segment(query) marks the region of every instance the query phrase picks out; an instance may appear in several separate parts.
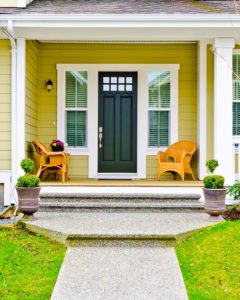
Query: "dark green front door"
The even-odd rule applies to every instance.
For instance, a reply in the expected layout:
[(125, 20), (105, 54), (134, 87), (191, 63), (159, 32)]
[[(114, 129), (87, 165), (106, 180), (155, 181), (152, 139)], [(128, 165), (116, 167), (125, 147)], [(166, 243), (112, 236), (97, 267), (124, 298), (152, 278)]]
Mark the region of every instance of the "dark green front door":
[(101, 72), (99, 75), (99, 113), (98, 136), (98, 173), (137, 173), (137, 72)]

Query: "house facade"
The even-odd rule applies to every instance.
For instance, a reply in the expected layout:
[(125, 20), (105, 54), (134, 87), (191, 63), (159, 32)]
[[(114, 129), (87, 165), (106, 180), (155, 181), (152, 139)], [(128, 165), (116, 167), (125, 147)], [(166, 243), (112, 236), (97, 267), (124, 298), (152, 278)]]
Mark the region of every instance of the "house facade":
[[(123, 1), (122, 6), (115, 1), (84, 2), (58, 0), (54, 1), (36, 0), (30, 3), (17, 1), (10, 7), (0, 8), (0, 182), (4, 184), (5, 204), (11, 202), (11, 192), (21, 171), (19, 165), (20, 160), (27, 156), (35, 158), (32, 140), (38, 140), (46, 144), (57, 138), (68, 144), (66, 151), (70, 153), (69, 162), (69, 175), (71, 179), (95, 178), (124, 179), (148, 179), (155, 180), (157, 176), (156, 151), (164, 150), (171, 144), (180, 140), (189, 140), (197, 144), (198, 150), (192, 162), (195, 175), (200, 180), (206, 175), (205, 160), (213, 158), (218, 159), (219, 163), (218, 173), (224, 175), (227, 185), (233, 182), (238, 171), (238, 149), (240, 129), (240, 92), (239, 87), (240, 59), (238, 47), (238, 33), (240, 26), (240, 16), (236, 14), (233, 1), (197, 1), (190, 4), (187, 0), (170, 5), (168, 1), (149, 1), (147, 6), (141, 1)], [(50, 92), (46, 84), (50, 78), (53, 84)]]

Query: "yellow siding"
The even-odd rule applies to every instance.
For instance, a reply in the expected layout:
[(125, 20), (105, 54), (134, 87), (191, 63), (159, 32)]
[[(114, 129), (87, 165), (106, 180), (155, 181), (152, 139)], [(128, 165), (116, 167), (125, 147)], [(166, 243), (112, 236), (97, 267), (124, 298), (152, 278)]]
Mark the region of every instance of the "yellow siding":
[[(40, 43), (40, 54), (38, 78), (38, 138), (45, 143), (49, 144), (52, 139), (56, 137), (57, 131), (56, 127), (57, 117), (57, 79), (56, 64), (79, 63), (104, 63), (108, 64), (113, 63), (119, 63), (132, 64), (130, 63), (142, 64), (146, 63), (151, 64), (180, 64), (179, 81), (179, 139), (183, 139), (197, 141), (197, 46), (193, 44), (165, 45), (149, 45), (105, 44), (56, 44)], [(88, 162), (87, 157), (70, 156), (70, 176), (75, 178), (84, 176), (87, 177), (88, 171)], [(156, 178), (156, 166), (151, 157), (147, 159), (147, 178)], [(45, 83), (49, 78), (54, 82), (53, 90), (49, 93), (45, 87)]]
[(11, 52), (11, 48), (10, 44), (8, 40), (0, 40), (0, 170), (11, 170)]
[(37, 86), (38, 80), (38, 71), (39, 67), (38, 63), (39, 59), (39, 46), (38, 42), (32, 41), (27, 41), (26, 44), (26, 97), (25, 128), (26, 156), (29, 156), (33, 158), (34, 149), (33, 148), (32, 141), (37, 138), (37, 116), (38, 104), (37, 106), (38, 98), (38, 84)]
[(70, 156), (69, 167), (69, 176), (71, 180), (79, 179), (84, 178), (88, 178), (88, 166), (89, 162), (88, 160), (88, 156)]

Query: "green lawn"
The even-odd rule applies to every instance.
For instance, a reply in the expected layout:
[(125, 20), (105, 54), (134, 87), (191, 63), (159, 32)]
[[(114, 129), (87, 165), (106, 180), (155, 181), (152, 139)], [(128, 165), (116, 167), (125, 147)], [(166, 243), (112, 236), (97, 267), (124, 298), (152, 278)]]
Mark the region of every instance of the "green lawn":
[(225, 222), (209, 228), (205, 229), (199, 233), (187, 239), (177, 246), (176, 251), (178, 257), (190, 300), (202, 300), (223, 300), (221, 299), (228, 300), (240, 299), (240, 221), (236, 221), (232, 222)]
[(0, 228), (0, 299), (28, 299), (45, 300), (50, 298), (58, 273), (66, 251), (65, 247), (55, 242), (53, 242), (37, 234), (33, 234), (23, 230), (24, 229), (11, 228), (7, 229)]

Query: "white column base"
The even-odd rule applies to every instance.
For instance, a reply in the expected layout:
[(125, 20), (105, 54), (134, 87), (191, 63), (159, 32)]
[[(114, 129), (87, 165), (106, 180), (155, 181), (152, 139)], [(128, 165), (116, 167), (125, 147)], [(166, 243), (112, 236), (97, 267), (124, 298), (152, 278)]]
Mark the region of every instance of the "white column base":
[(3, 183), (4, 185), (4, 205), (7, 206), (11, 204), (12, 202), (12, 192), (11, 175), (12, 177), (11, 171), (5, 170), (4, 171), (0, 171), (0, 183)]

